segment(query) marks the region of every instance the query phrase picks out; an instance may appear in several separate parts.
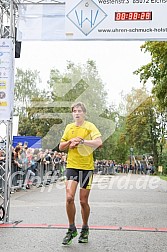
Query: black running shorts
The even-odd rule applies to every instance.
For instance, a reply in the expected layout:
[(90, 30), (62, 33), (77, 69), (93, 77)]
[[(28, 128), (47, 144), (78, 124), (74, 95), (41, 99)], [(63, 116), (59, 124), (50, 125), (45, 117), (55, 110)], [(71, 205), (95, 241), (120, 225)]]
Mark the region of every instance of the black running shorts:
[(93, 178), (93, 170), (83, 170), (79, 169), (67, 168), (66, 171), (66, 179), (68, 180), (72, 180), (77, 182), (80, 183), (80, 187), (83, 188), (87, 189), (91, 189), (92, 182)]

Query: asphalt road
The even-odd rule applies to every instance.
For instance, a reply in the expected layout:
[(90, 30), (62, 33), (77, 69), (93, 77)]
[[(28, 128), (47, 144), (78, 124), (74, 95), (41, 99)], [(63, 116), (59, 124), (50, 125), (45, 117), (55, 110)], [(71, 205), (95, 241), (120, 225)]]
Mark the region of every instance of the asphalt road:
[[(22, 191), (17, 192), (11, 195), (10, 214), (10, 219), (8, 227), (0, 223), (0, 243), (2, 252), (39, 252), (63, 251), (74, 252), (96, 252), (107, 252), (111, 251), (124, 252), (122, 251), (135, 252), (163, 252), (167, 252), (167, 182), (160, 180), (159, 177), (140, 175), (124, 175), (118, 174), (114, 176), (94, 175), (93, 187), (90, 196), (90, 204), (91, 208), (90, 221), (90, 235), (88, 244), (78, 244), (76, 237), (70, 246), (63, 246), (61, 243), (66, 231), (67, 219), (65, 209), (65, 196), (64, 181), (59, 181), (48, 186), (39, 188), (34, 187), (26, 192)], [(80, 232), (81, 219), (78, 192), (77, 190), (76, 199), (76, 224), (78, 228)]]

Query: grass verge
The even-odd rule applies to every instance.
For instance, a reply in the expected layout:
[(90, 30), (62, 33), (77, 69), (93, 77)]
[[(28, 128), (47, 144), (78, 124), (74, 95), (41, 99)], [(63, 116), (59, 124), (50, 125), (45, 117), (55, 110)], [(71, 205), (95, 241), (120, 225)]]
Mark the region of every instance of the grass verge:
[(167, 176), (163, 175), (160, 175), (160, 178), (163, 180), (167, 181)]

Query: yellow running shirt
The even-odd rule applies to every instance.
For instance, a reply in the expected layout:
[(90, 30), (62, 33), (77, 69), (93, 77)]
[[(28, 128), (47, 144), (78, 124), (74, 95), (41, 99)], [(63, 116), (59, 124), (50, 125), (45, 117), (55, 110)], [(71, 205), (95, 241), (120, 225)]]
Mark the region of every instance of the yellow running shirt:
[[(93, 152), (94, 148), (87, 146), (83, 144), (79, 144), (78, 146), (72, 149), (69, 148), (68, 153), (67, 160), (67, 164), (66, 168), (71, 168), (87, 170), (92, 170), (94, 169)], [(83, 121), (85, 122), (80, 126), (76, 126), (75, 123), (68, 124), (65, 129), (64, 133), (61, 139), (61, 142), (69, 141), (71, 139), (76, 137), (80, 137), (84, 139), (85, 140), (93, 140), (101, 136), (100, 132), (99, 131), (93, 123), (87, 121)]]

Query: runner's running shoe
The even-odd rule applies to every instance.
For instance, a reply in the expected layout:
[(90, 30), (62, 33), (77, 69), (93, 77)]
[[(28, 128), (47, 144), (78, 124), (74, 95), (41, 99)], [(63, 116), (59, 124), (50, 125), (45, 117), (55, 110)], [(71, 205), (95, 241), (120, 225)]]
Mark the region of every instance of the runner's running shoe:
[(89, 228), (85, 228), (87, 229), (82, 229), (80, 235), (80, 236), (78, 240), (79, 243), (88, 243), (88, 242)]
[(77, 230), (73, 231), (69, 229), (68, 230), (65, 237), (64, 238), (62, 244), (65, 245), (70, 245), (72, 243), (72, 239), (74, 238), (78, 235)]

